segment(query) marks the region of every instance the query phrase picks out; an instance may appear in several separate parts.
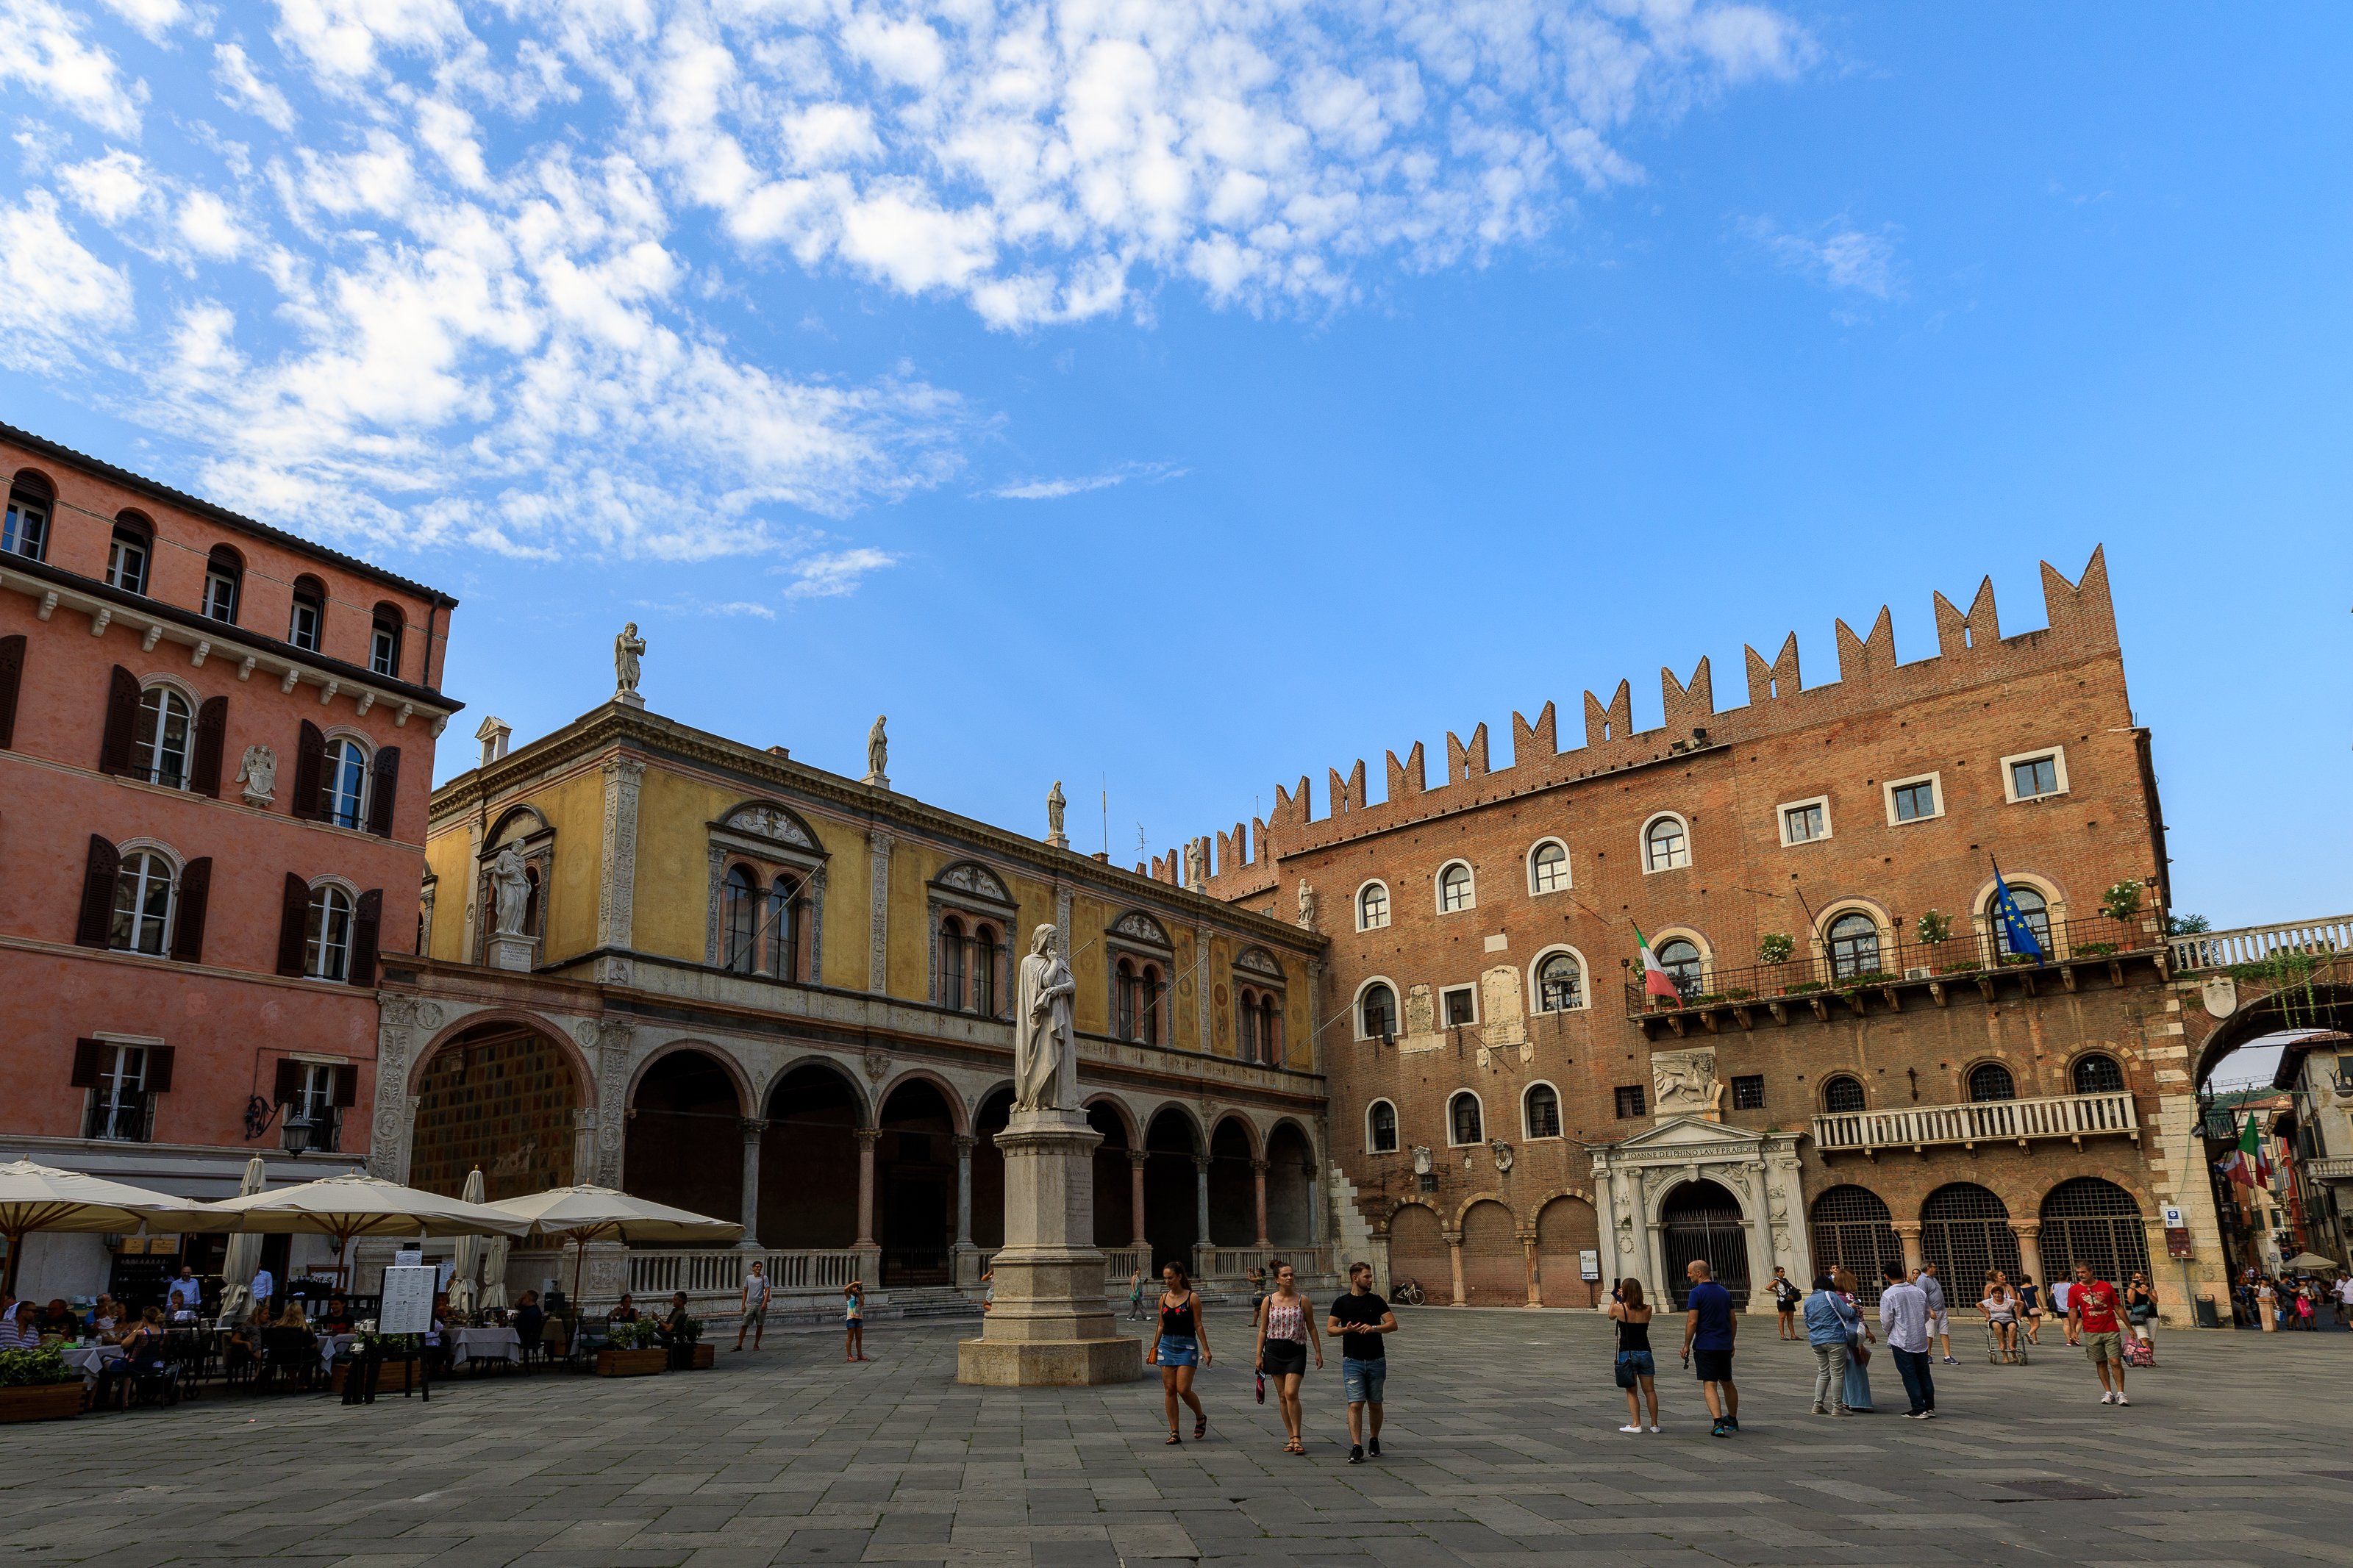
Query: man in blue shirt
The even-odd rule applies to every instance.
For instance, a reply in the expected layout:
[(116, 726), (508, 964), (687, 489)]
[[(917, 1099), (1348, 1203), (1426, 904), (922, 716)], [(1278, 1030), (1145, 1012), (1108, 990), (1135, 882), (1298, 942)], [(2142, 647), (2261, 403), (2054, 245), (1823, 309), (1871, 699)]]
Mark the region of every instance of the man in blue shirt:
[(1736, 1326), (1730, 1293), (1713, 1281), (1709, 1264), (1695, 1258), (1687, 1264), (1686, 1274), (1691, 1282), (1683, 1354), (1684, 1363), (1694, 1366), (1712, 1416), (1711, 1436), (1729, 1436), (1740, 1430), (1737, 1417), (1738, 1394), (1730, 1373)]

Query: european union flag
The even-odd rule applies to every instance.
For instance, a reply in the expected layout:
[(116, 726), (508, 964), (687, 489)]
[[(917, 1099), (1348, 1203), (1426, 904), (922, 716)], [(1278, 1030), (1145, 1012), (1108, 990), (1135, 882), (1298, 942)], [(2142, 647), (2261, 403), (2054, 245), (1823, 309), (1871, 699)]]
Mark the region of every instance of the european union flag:
[(2008, 949), (2014, 953), (2030, 956), (2038, 963), (2047, 961), (2047, 955), (2034, 931), (2022, 913), (1997, 867), (1994, 909), (2002, 924)]

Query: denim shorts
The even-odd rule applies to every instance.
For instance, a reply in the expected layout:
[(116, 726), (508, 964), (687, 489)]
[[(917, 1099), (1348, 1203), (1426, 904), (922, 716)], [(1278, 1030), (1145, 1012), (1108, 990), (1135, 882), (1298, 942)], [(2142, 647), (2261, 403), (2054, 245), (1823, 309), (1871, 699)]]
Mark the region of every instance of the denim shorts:
[(1613, 1370), (1616, 1385), (1621, 1388), (1633, 1388), (1638, 1377), (1655, 1377), (1655, 1365), (1652, 1352), (1645, 1350), (1627, 1350), (1617, 1353)]
[(1198, 1340), (1191, 1337), (1163, 1334), (1159, 1340), (1158, 1364), (1164, 1368), (1198, 1366), (1200, 1359)]
[(1381, 1405), (1386, 1374), (1386, 1357), (1360, 1359), (1343, 1356), (1341, 1365), (1345, 1403)]

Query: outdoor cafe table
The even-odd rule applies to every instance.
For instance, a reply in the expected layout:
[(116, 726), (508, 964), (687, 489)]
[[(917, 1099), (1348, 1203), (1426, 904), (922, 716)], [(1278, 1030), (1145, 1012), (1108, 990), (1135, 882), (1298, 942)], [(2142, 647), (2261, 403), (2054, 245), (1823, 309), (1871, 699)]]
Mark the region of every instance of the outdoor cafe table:
[(517, 1363), (522, 1358), (519, 1333), (512, 1327), (480, 1327), (456, 1330), (449, 1337), (452, 1345), (451, 1366), (460, 1365), (470, 1360), (501, 1360)]
[(118, 1345), (100, 1344), (90, 1346), (69, 1345), (61, 1348), (60, 1354), (65, 1363), (80, 1373), (86, 1384), (94, 1383), (101, 1371), (108, 1363), (123, 1360), (123, 1352)]
[(355, 1336), (348, 1333), (338, 1334), (320, 1333), (318, 1337), (322, 1367), (331, 1367), (335, 1356), (349, 1349)]

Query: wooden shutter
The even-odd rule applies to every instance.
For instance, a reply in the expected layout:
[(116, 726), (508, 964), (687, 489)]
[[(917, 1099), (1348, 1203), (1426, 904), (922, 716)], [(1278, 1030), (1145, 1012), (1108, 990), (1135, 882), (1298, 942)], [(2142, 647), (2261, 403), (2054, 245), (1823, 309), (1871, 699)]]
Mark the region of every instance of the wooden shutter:
[(353, 931), (347, 975), (349, 983), (354, 985), (373, 987), (375, 982), (378, 953), (384, 892), (379, 889), (364, 891), (358, 900)]
[(145, 1048), (145, 1064), (144, 1089), (150, 1093), (168, 1092), (172, 1089), (175, 1048), (169, 1046), (152, 1046)]
[(299, 875), (290, 872), (285, 875), (281, 902), (281, 927), (280, 937), (277, 973), (286, 976), (299, 976), (303, 973), (306, 940), (306, 925), (310, 910), (311, 893), (307, 883)]
[(192, 792), (217, 799), (220, 794), (227, 698), (217, 696), (203, 700), (197, 711), (190, 785)]
[(378, 837), (391, 837), (401, 758), (400, 748), (387, 746), (377, 751), (373, 765), (368, 830)]
[(26, 645), (26, 636), (18, 635), (0, 638), (0, 749), (13, 748), (14, 730)]
[(213, 859), (206, 857), (190, 860), (183, 870), (178, 889), (171, 955), (177, 961), (194, 963), (201, 961)]
[(101, 1079), (107, 1062), (114, 1048), (110, 1043), (85, 1038), (76, 1040), (70, 1086), (79, 1089), (97, 1089), (101, 1087)]
[(332, 1103), (336, 1109), (350, 1109), (355, 1104), (357, 1071), (356, 1067), (346, 1065), (333, 1068)]
[(292, 797), (290, 808), (292, 816), (305, 820), (316, 820), (319, 816), (325, 742), (323, 731), (305, 719), (301, 724), (295, 764)]
[(113, 906), (120, 869), (120, 855), (111, 843), (93, 834), (90, 841), (84, 884), (75, 943), (102, 949), (111, 946)]
[(112, 667), (99, 770), (112, 775), (130, 772), (130, 758), (142, 693), (135, 675), (120, 665)]
[(305, 1073), (305, 1064), (288, 1058), (281, 1058), (276, 1065), (273, 1098), (273, 1103), (281, 1106), (296, 1103), (300, 1100)]

